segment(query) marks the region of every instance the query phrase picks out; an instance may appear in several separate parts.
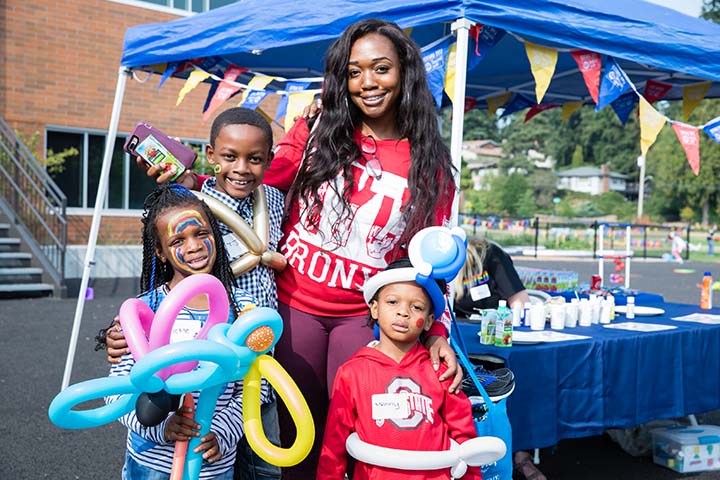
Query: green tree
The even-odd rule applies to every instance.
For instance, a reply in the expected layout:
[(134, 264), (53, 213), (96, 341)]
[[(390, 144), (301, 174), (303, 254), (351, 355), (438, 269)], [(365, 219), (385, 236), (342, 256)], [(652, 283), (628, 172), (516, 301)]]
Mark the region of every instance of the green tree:
[(704, 0), (701, 12), (701, 17), (716, 23), (720, 23), (720, 0)]

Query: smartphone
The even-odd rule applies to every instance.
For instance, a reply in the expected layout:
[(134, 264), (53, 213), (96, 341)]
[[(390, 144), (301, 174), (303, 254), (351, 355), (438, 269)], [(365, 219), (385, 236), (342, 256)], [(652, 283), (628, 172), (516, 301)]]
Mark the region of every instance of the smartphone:
[(139, 122), (134, 128), (124, 145), (124, 150), (130, 154), (141, 157), (148, 165), (153, 166), (161, 162), (166, 164), (166, 172), (172, 169), (174, 164), (177, 170), (171, 180), (175, 180), (187, 169), (191, 168), (197, 156), (196, 152), (189, 147), (169, 137), (159, 130), (144, 122)]

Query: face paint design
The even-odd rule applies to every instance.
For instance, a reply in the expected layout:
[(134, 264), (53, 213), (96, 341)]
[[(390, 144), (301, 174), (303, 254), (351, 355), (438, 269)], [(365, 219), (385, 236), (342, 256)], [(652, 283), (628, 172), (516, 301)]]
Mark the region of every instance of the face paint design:
[[(188, 242), (201, 240), (192, 238), (195, 230), (199, 229), (210, 228), (205, 223), (201, 215), (196, 210), (184, 210), (173, 216), (168, 221), (168, 238), (175, 236), (181, 236), (188, 237), (182, 244), (176, 247), (170, 246), (170, 254), (176, 266), (180, 269), (190, 273), (209, 273), (212, 269), (214, 262), (215, 240), (211, 234), (202, 240), (203, 248), (192, 250), (205, 250), (200, 254), (202, 266), (198, 268), (192, 264), (197, 260), (198, 255), (194, 255), (191, 259), (187, 254), (188, 246)], [(186, 236), (183, 234), (189, 229)]]
[(416, 327), (419, 328), (423, 328), (425, 321), (423, 318), (418, 318), (415, 323)]

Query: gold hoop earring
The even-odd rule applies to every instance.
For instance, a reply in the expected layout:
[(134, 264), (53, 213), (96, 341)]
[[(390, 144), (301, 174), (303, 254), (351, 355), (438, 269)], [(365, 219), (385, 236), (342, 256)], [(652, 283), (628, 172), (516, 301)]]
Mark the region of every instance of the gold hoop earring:
[(217, 174), (221, 173), (222, 167), (218, 164), (214, 164), (213, 167), (213, 171), (217, 176)]

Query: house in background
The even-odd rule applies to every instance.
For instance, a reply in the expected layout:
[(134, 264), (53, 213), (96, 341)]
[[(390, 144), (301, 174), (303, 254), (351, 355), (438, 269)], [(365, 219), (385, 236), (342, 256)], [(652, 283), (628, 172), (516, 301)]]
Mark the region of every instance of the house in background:
[(507, 156), (503, 151), (501, 146), (492, 140), (485, 139), (483, 140), (475, 140), (463, 141), (462, 150), (462, 157), (465, 161), (468, 169), (470, 171), (474, 189), (479, 190), (483, 187), (484, 178), (488, 175), (497, 175), (499, 172), (499, 161)]
[(628, 192), (628, 182), (629, 176), (615, 172), (611, 172), (608, 164), (604, 164), (600, 167), (583, 166), (557, 173), (557, 188), (571, 191), (588, 193), (592, 195), (598, 195), (607, 192), (617, 192), (625, 196)]

